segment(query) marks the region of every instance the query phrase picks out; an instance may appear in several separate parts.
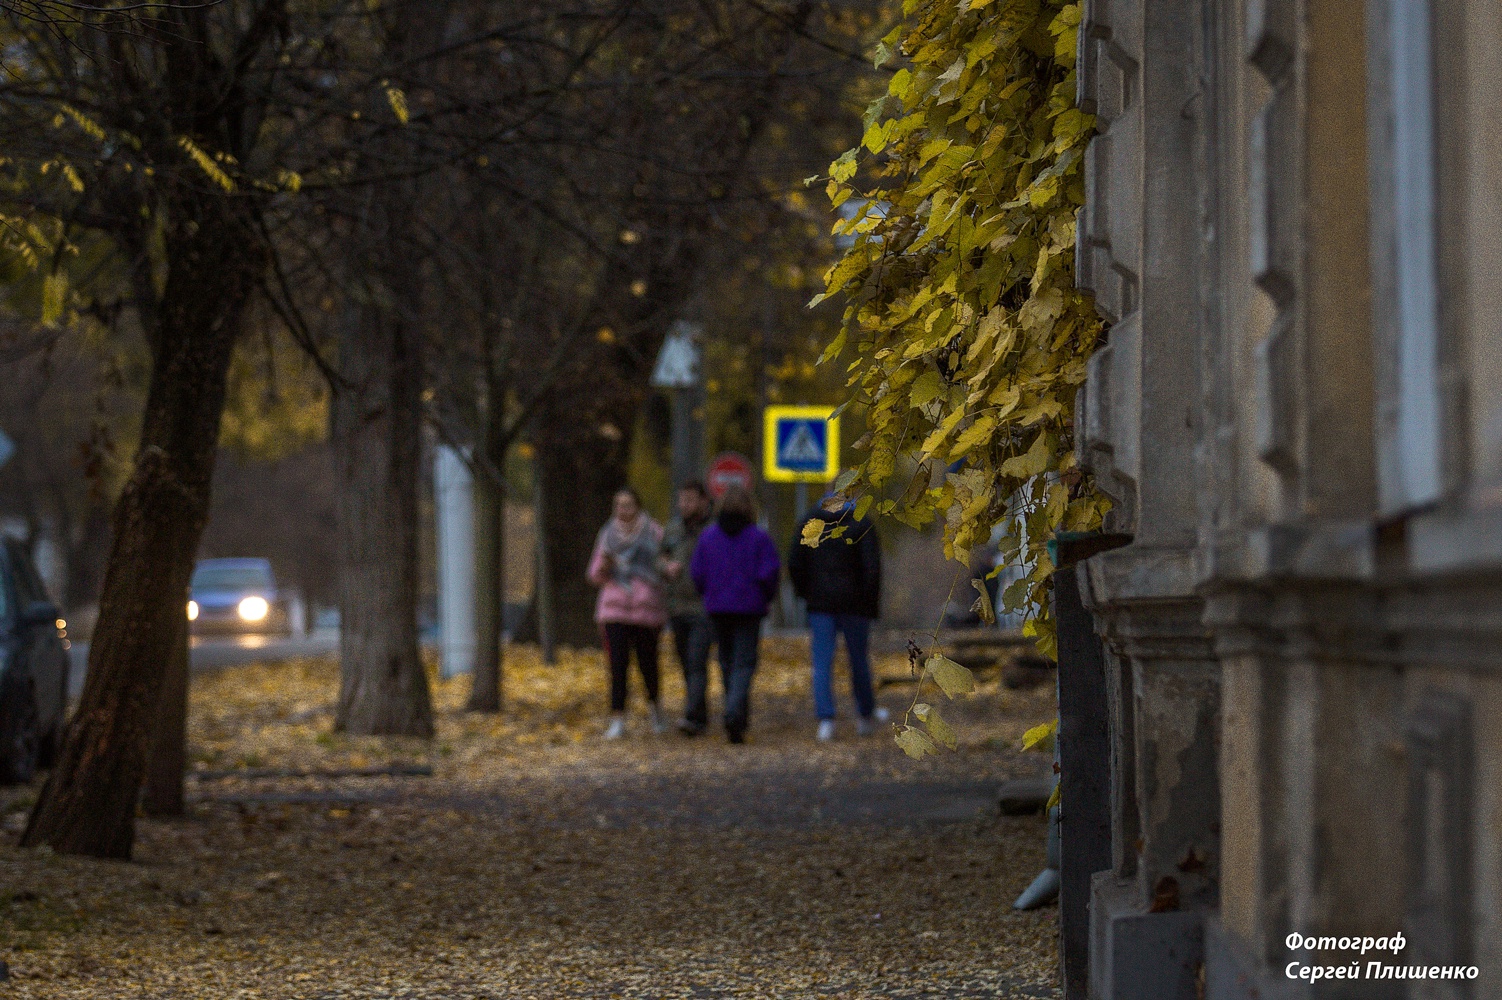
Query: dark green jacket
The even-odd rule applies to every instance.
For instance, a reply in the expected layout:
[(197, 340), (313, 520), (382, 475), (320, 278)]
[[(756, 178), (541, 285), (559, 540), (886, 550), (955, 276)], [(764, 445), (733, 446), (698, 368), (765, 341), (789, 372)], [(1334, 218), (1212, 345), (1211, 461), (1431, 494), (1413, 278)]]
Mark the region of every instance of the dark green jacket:
[(662, 560), (681, 563), (682, 570), (678, 578), (669, 580), (665, 575), (667, 609), (670, 616), (692, 615), (704, 615), (702, 600), (691, 578), (689, 569), (700, 533), (707, 524), (707, 520), (685, 523), (682, 518), (674, 518), (666, 528), (662, 545)]

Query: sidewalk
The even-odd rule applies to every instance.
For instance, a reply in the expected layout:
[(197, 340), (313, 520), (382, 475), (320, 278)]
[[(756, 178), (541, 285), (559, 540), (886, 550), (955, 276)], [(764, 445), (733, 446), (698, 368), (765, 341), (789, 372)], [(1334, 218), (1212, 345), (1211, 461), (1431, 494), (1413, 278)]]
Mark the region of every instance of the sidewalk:
[[(997, 816), (994, 791), (1003, 778), (1036, 771), (1037, 758), (1013, 750), (1022, 731), (1052, 711), (1047, 692), (1021, 695), (989, 686), (951, 713), (964, 741), (959, 753), (912, 763), (884, 736), (815, 744), (798, 646), (781, 640), (761, 675), (750, 745), (649, 734), (642, 717), (619, 745), (599, 741), (605, 670), (593, 656), (570, 657), (559, 668), (543, 669), (527, 654), (511, 661), (511, 714), (498, 720), (461, 714), (464, 680), (439, 685), (440, 739), (434, 744), (349, 740), (327, 734), (333, 667), (323, 662), (240, 668), (195, 677), (192, 753), (201, 767), (336, 771), (400, 761), (433, 766), (433, 776), (356, 777), (218, 778), (190, 781), (191, 819), (141, 825), (137, 864), (107, 864), (0, 849), (0, 882), (12, 895), (0, 909), (0, 939), (14, 997), (1021, 997), (1053, 997), (1055, 921), (1050, 912), (1014, 914), (1008, 904), (1042, 865), (1043, 821)], [(883, 696), (895, 715), (904, 707), (897, 696)]]

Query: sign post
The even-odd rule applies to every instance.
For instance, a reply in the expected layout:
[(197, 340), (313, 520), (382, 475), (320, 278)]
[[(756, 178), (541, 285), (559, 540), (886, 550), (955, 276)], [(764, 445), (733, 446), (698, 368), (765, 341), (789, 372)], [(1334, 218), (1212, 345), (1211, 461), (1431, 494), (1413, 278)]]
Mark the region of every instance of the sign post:
[(659, 353), (651, 380), (652, 386), (670, 391), (672, 442), (672, 480), (675, 493), (686, 482), (699, 476), (704, 456), (703, 411), (700, 342), (704, 328), (699, 324), (679, 320), (673, 324)]
[[(839, 421), (833, 406), (780, 405), (767, 407), (764, 414), (763, 475), (768, 482), (790, 482), (795, 484), (794, 514), (793, 522), (795, 527), (809, 508), (808, 487), (809, 482), (826, 483), (836, 478), (839, 470)], [(784, 590), (784, 621), (790, 625), (801, 625), (804, 617), (789, 591)]]

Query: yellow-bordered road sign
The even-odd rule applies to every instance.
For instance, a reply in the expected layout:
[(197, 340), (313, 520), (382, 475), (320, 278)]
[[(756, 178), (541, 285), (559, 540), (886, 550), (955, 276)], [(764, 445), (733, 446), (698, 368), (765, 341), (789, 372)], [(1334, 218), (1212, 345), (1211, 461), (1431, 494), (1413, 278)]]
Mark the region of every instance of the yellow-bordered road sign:
[(786, 405), (766, 407), (764, 418), (764, 478), (770, 482), (826, 482), (835, 479), (839, 470), (839, 420), (834, 416), (835, 406)]

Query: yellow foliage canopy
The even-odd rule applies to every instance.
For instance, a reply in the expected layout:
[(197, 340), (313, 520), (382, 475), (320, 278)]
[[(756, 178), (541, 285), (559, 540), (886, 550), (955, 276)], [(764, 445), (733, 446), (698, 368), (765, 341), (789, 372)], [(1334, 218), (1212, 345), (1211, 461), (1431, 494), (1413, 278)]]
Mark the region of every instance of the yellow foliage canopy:
[[(1073, 286), (1076, 214), (1084, 199), (1082, 158), (1095, 121), (1075, 108), (1075, 57), (1081, 5), (1057, 0), (904, 0), (905, 20), (881, 43), (879, 57), (904, 57), (884, 96), (868, 108), (861, 145), (832, 164), (827, 192), (837, 207), (852, 202), (833, 229), (854, 243), (827, 275), (824, 298), (840, 294), (846, 303), (843, 331), (825, 356), (835, 358), (849, 341), (858, 347), (848, 383), (868, 406), (869, 456), (845, 489), (878, 511), (917, 526), (944, 517), (946, 554), (963, 562), (1002, 525), (1002, 557), (1027, 568), (1027, 577), (1002, 595), (1009, 609), (1028, 609), (1030, 632), (1048, 656), (1056, 650), (1047, 592), (1053, 566), (1044, 546), (1056, 531), (1095, 530), (1109, 504), (1079, 471), (1074, 452), (1073, 401), (1102, 330), (1092, 300)], [(863, 190), (855, 187), (864, 161), (877, 181)], [(928, 749), (914, 738), (910, 752)]]

